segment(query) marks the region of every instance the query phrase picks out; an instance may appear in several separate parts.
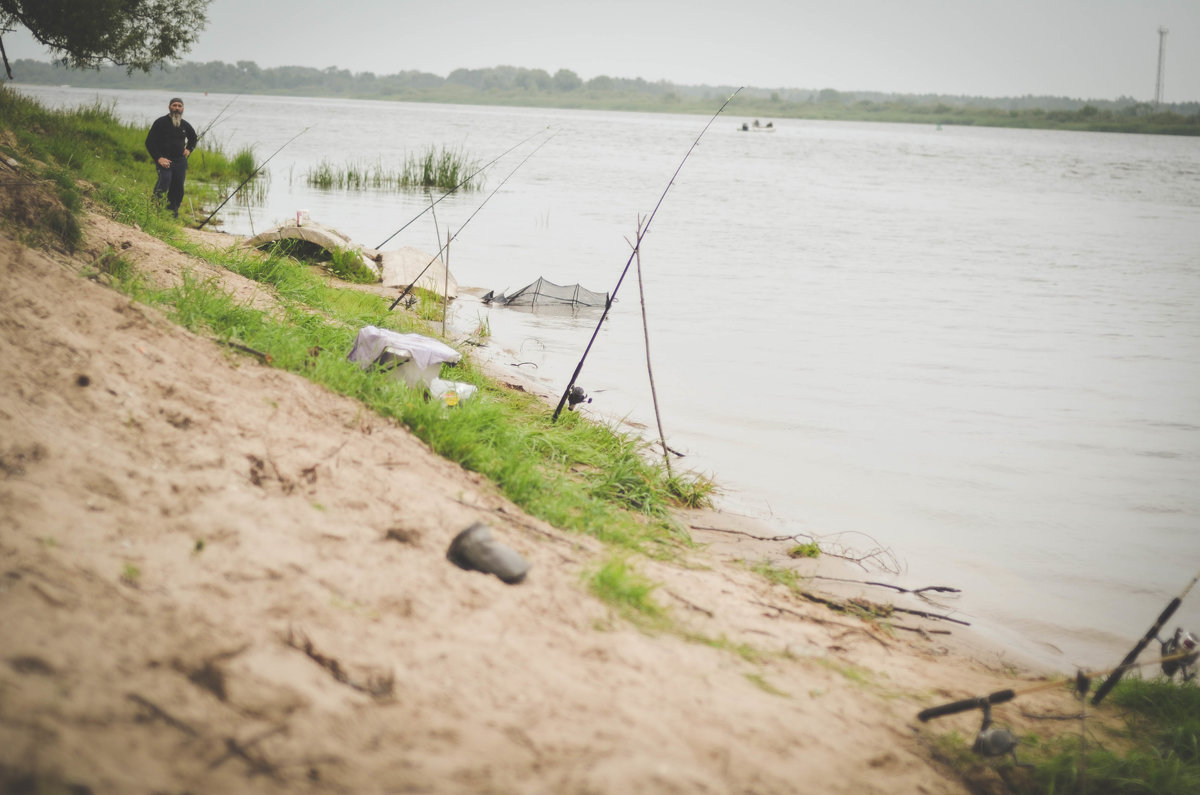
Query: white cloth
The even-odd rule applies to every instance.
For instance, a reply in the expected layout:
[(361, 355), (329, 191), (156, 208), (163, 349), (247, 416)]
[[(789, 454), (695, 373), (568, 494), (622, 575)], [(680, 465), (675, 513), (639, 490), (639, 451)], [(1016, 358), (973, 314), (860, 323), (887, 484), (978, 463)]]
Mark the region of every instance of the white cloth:
[(358, 363), (365, 368), (377, 360), (387, 347), (400, 351), (407, 351), (417, 366), (423, 370), (429, 366), (445, 362), (456, 363), (461, 360), (461, 355), (453, 349), (437, 340), (419, 334), (411, 333), (406, 334), (367, 325), (359, 331), (347, 359)]

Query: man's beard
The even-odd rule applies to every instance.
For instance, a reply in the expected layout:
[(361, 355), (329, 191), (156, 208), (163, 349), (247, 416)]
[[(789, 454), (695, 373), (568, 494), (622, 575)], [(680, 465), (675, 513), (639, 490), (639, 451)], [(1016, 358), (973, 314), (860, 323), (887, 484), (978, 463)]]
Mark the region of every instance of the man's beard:
[(180, 126), (182, 118), (182, 112), (171, 111), (169, 114), (173, 126), (178, 127)]

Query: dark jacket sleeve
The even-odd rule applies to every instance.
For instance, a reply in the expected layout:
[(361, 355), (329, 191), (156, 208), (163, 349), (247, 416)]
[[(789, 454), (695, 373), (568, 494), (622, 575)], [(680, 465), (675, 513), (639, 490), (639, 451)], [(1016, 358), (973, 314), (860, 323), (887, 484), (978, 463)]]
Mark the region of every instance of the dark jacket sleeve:
[(158, 129), (160, 120), (156, 120), (151, 126), (145, 140), (145, 146), (152, 160), (156, 160), (163, 155), (160, 154), (161, 150), (161, 143), (159, 139)]
[(190, 151), (195, 151), (198, 141), (198, 137), (193, 127), (184, 120), (181, 124), (187, 136), (187, 143), (186, 148)]

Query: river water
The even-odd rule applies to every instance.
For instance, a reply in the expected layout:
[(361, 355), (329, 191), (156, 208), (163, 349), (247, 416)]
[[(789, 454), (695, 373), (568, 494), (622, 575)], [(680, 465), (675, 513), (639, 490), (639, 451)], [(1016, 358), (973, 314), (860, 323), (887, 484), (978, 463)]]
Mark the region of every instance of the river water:
[[(743, 132), (735, 101), (702, 137), (669, 189), (643, 244), (641, 259), (654, 375), (668, 444), (687, 455), (675, 464), (716, 476), (727, 509), (765, 518), (778, 529), (865, 551), (878, 545), (892, 552), (903, 571), (870, 576), (909, 587), (944, 585), (964, 590), (948, 608), (1016, 656), (1066, 670), (1114, 665), (1200, 569), (1200, 142), (1193, 138), (909, 125), (775, 120), (774, 132)], [(433, 252), (451, 229), (451, 268), (461, 285), (513, 290), (539, 277), (611, 292), (622, 274), (639, 221), (652, 211), (708, 119), (694, 116), (222, 95), (188, 96), (186, 117), (201, 130), (234, 100), (208, 135), (229, 153), (252, 144), (260, 160), (307, 128), (269, 163), (270, 183), (263, 205), (222, 210), (222, 229), (244, 234), (280, 223), (300, 210), (374, 248), (430, 203), (423, 193), (321, 191), (307, 187), (304, 176), (317, 162), (378, 164), (392, 170), (430, 145), (455, 147), (480, 165), (540, 131), (487, 171), (484, 189), (447, 198), (384, 247), (414, 246)], [(654, 427), (636, 271), (631, 269), (579, 377), (590, 413)], [(517, 366), (561, 394), (596, 325), (596, 315), (546, 317), (486, 306), (465, 295), (453, 310), (459, 330), (489, 322), (493, 362)], [(126, 120), (146, 122), (165, 111), (168, 93), (20, 86), (52, 107), (111, 101)], [(1200, 591), (1192, 594), (1168, 626), (1200, 630)]]

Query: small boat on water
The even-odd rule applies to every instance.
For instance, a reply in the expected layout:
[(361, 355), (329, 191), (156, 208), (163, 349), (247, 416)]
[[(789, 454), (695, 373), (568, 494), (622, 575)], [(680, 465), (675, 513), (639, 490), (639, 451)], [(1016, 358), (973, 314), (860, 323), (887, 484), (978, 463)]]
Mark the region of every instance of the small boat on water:
[(774, 132), (775, 128), (773, 122), (769, 122), (765, 125), (761, 125), (759, 120), (755, 120), (752, 124), (744, 122), (740, 128), (741, 131), (754, 132)]

